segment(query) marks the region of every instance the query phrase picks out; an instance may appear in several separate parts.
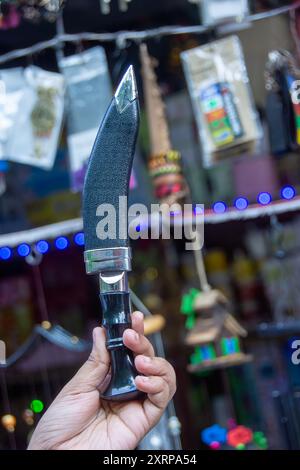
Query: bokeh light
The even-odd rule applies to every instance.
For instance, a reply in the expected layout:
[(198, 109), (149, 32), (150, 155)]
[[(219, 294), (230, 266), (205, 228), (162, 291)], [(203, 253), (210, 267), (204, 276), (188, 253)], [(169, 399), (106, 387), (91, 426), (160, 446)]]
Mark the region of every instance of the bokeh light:
[(247, 199), (243, 197), (240, 197), (235, 200), (234, 204), (236, 208), (236, 209), (240, 210), (244, 210), (248, 207), (248, 203), (249, 204)]
[(28, 244), (24, 243), (23, 243), (19, 245), (17, 249), (19, 255), (23, 257), (25, 257), (29, 255), (30, 251), (30, 246)]
[(12, 250), (8, 247), (1, 247), (0, 250), (0, 258), (3, 260), (8, 260), (12, 255)]
[(286, 186), (282, 188), (281, 193), (281, 197), (284, 199), (289, 200), (294, 198), (296, 193), (295, 189), (291, 186)]
[(60, 237), (58, 237), (55, 241), (55, 245), (59, 250), (63, 250), (67, 248), (69, 243), (67, 238), (62, 236)]
[(213, 208), (214, 212), (218, 214), (224, 213), (225, 212), (227, 207), (225, 203), (221, 201), (217, 201), (219, 202), (214, 203)]
[(80, 233), (75, 234), (74, 238), (74, 242), (79, 246), (83, 246), (84, 244), (84, 233), (82, 232), (78, 232)]
[(39, 253), (44, 254), (48, 252), (49, 250), (49, 244), (48, 242), (44, 240), (41, 240), (36, 243), (36, 248)]
[(267, 192), (262, 192), (258, 195), (257, 199), (258, 203), (262, 205), (268, 205), (272, 200), (272, 196)]
[(44, 404), (41, 400), (37, 399), (35, 399), (31, 401), (30, 408), (34, 413), (40, 413), (42, 412), (44, 408)]

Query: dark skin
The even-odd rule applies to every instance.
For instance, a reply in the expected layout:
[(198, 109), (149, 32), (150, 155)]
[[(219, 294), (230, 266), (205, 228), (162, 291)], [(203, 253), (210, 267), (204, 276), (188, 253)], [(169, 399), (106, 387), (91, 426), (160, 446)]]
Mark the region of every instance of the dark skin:
[(140, 374), (136, 378), (136, 387), (147, 394), (146, 400), (117, 403), (104, 401), (99, 398), (99, 393), (105, 389), (110, 378), (109, 374), (110, 362), (109, 355), (105, 347), (105, 333), (103, 329), (98, 327), (93, 330), (93, 348), (89, 358), (72, 379), (64, 387), (38, 423), (28, 447), (29, 450), (46, 449), (65, 450), (69, 449), (110, 450), (128, 450), (136, 448), (139, 442), (159, 420), (176, 390), (176, 379), (173, 367), (163, 358), (155, 357), (152, 345), (144, 335), (143, 316), (141, 312), (133, 312), (132, 317), (132, 329), (127, 329), (124, 333), (123, 340), (125, 345), (132, 350), (135, 356), (135, 366)]

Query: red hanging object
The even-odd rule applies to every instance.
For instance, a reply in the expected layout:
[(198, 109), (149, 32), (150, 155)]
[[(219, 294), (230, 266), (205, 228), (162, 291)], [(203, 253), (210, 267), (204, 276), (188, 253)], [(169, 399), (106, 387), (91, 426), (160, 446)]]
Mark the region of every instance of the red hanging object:
[(12, 5), (6, 4), (5, 1), (3, 5), (1, 2), (0, 21), (0, 29), (5, 30), (15, 28), (19, 26), (21, 18), (21, 16), (15, 5)]
[(253, 433), (251, 429), (246, 427), (242, 425), (240, 425), (235, 428), (227, 432), (227, 443), (231, 446), (235, 448), (240, 444), (247, 444), (251, 442), (253, 438)]

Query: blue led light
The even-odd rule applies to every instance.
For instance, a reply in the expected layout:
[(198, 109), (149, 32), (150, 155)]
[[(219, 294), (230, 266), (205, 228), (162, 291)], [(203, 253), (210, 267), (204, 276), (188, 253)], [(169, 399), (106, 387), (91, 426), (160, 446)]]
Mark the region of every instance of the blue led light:
[(226, 204), (224, 202), (220, 201), (215, 203), (214, 202), (213, 208), (214, 212), (218, 214), (224, 213), (226, 210)]
[(17, 249), (18, 253), (21, 257), (25, 257), (29, 255), (30, 251), (30, 246), (28, 244), (24, 243), (23, 243), (19, 245)]
[(285, 199), (289, 200), (294, 198), (296, 193), (295, 189), (291, 186), (286, 186), (282, 188), (281, 192), (281, 196), (284, 200)]
[(77, 245), (82, 246), (84, 245), (84, 233), (82, 232), (78, 232), (80, 233), (75, 234), (74, 239), (74, 241)]
[(69, 243), (67, 238), (65, 237), (58, 237), (55, 241), (55, 245), (59, 250), (63, 250), (67, 248)]
[(1, 247), (0, 250), (0, 258), (3, 260), (8, 260), (12, 255), (12, 250), (8, 247)]
[(194, 214), (204, 214), (204, 210), (202, 205), (196, 204), (196, 205), (193, 210)]
[(248, 203), (249, 204), (247, 199), (243, 197), (240, 197), (236, 199), (234, 203), (235, 207), (239, 210), (244, 210), (248, 207)]
[(260, 203), (262, 205), (268, 205), (272, 200), (272, 196), (267, 192), (262, 192), (258, 195), (257, 199), (258, 203)]
[(48, 242), (44, 240), (41, 240), (36, 243), (36, 248), (39, 253), (44, 254), (48, 252), (49, 248), (49, 244)]

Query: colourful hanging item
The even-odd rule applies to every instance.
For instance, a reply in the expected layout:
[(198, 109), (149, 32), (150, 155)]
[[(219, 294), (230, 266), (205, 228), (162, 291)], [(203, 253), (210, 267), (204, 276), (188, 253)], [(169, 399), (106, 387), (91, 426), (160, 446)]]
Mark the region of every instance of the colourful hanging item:
[(196, 289), (192, 289), (182, 297), (181, 312), (187, 316), (186, 327), (189, 331), (185, 341), (188, 346), (194, 346), (194, 351), (190, 357), (190, 363), (187, 368), (191, 372), (195, 372), (220, 368), (225, 368), (243, 364), (252, 361), (252, 356), (243, 352), (240, 343), (240, 338), (247, 336), (247, 332), (231, 314), (226, 309), (227, 305), (224, 297), (219, 291), (211, 289), (204, 292), (200, 292)]
[(231, 446), (235, 448), (241, 444), (245, 445), (251, 442), (252, 442), (253, 437), (253, 433), (251, 429), (246, 427), (242, 425), (240, 425), (235, 428), (229, 431), (227, 435), (227, 443)]
[(238, 37), (234, 35), (182, 52), (181, 55), (184, 71), (195, 114), (202, 151), (203, 165), (208, 168), (225, 158), (248, 153), (252, 154), (256, 151), (257, 145), (262, 136), (262, 131), (257, 113), (254, 105), (241, 43)]
[(0, 5), (0, 29), (4, 30), (16, 28), (18, 27), (20, 23), (21, 17), (20, 13), (17, 8), (16, 5), (8, 3), (9, 2), (1, 2)]
[(162, 154), (152, 155), (149, 159), (149, 166), (150, 176), (152, 177), (155, 190), (155, 194), (158, 199), (163, 199), (171, 195), (175, 195), (181, 193), (184, 189), (181, 164), (181, 156), (179, 152), (171, 150)]
[(188, 293), (183, 296), (180, 309), (181, 313), (187, 316), (185, 327), (190, 330), (194, 327), (196, 320), (196, 312), (194, 306), (195, 300), (198, 295), (201, 294), (199, 290), (193, 288), (191, 289), (190, 289)]
[(140, 55), (142, 67), (143, 86), (144, 90), (145, 104), (150, 137), (150, 146), (149, 169), (152, 179), (155, 191), (155, 195), (159, 200), (170, 204), (180, 201), (186, 196), (188, 191), (186, 182), (182, 172), (181, 157), (180, 152), (172, 149), (170, 139), (164, 104), (161, 95), (154, 69), (155, 61), (149, 56), (146, 44), (140, 45)]
[(230, 427), (230, 424), (228, 430), (222, 427), (218, 424), (215, 424), (201, 431), (200, 436), (202, 441), (213, 450), (224, 449), (228, 449), (232, 447), (236, 450), (255, 449), (260, 450), (264, 450), (268, 448), (268, 442), (263, 432), (259, 431), (253, 432), (250, 428), (243, 425), (237, 425), (234, 421)]
[(266, 438), (263, 432), (258, 431), (253, 433), (253, 440), (260, 449), (264, 450), (268, 448), (268, 443)]
[(15, 431), (15, 429), (17, 421), (15, 416), (11, 414), (7, 414), (1, 417), (1, 423), (4, 428), (10, 433)]
[(203, 442), (209, 446), (216, 442), (220, 444), (224, 444), (226, 442), (227, 436), (227, 430), (219, 425), (215, 424), (201, 431), (201, 438)]

